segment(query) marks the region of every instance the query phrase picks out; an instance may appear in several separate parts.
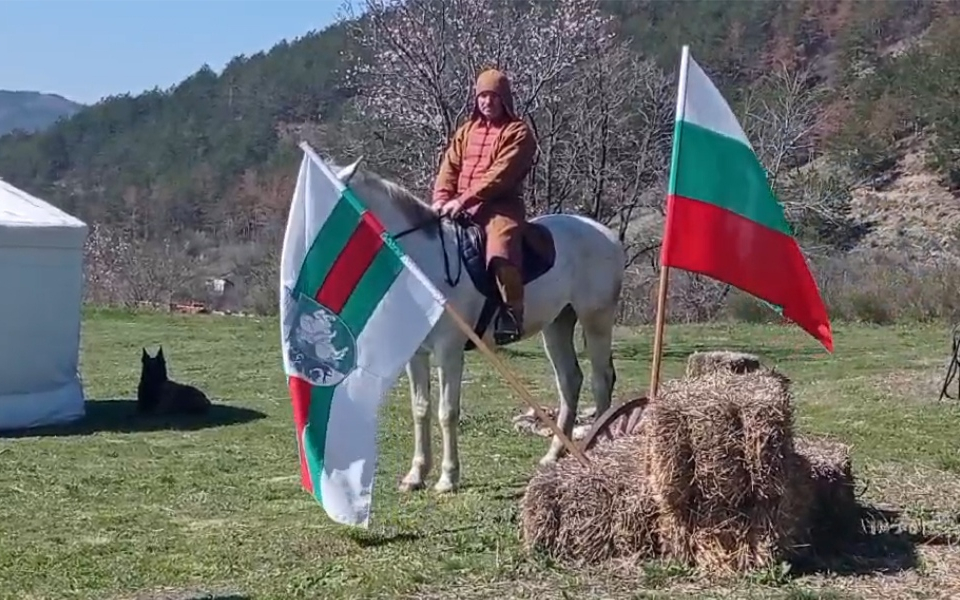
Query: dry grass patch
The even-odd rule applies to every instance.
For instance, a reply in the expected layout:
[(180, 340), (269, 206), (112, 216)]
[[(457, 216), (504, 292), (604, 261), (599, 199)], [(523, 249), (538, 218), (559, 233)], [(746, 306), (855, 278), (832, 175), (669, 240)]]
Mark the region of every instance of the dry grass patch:
[[(458, 495), (397, 494), (396, 479), (409, 468), (411, 420), (404, 380), (384, 407), (371, 531), (358, 533), (331, 525), (313, 499), (300, 488), (288, 397), (279, 365), (275, 319), (87, 312), (84, 322), (81, 365), (93, 416), (84, 426), (0, 437), (0, 582), (0, 600), (103, 600), (176, 597), (190, 593), (297, 600), (311, 598), (601, 598), (633, 600), (644, 598), (831, 599), (873, 597), (883, 583), (894, 587), (883, 599), (944, 597), (956, 553), (952, 545), (931, 546), (893, 535), (874, 541), (875, 555), (918, 556), (919, 565), (904, 573), (888, 567), (885, 575), (848, 575), (870, 569), (866, 558), (855, 565), (831, 562), (837, 576), (778, 571), (779, 566), (720, 582), (703, 580), (687, 568), (660, 561), (624, 564), (612, 558), (593, 569), (568, 569), (526, 553), (518, 536), (518, 501), (548, 441), (515, 432), (510, 419), (518, 413), (518, 400), (480, 356), (470, 355), (467, 368), (472, 384), (465, 385), (460, 439), (464, 487)], [(835, 325), (836, 354), (827, 357), (799, 328), (724, 324), (701, 327), (670, 325), (666, 330), (664, 377), (682, 377), (688, 354), (718, 347), (754, 352), (789, 373), (797, 391), (796, 418), (801, 435), (824, 434), (850, 444), (855, 474), (872, 502), (883, 500), (906, 511), (906, 519), (949, 530), (953, 499), (960, 497), (951, 462), (957, 456), (955, 403), (907, 403), (876, 392), (876, 377), (899, 367), (944, 360), (944, 327), (933, 325), (887, 328)], [(140, 349), (162, 343), (174, 375), (201, 387), (226, 408), (205, 423), (131, 422), (126, 419), (136, 387)], [(652, 330), (619, 330), (615, 353), (619, 393), (647, 388)], [(536, 339), (504, 354), (534, 394), (550, 405), (555, 395), (553, 374)]]

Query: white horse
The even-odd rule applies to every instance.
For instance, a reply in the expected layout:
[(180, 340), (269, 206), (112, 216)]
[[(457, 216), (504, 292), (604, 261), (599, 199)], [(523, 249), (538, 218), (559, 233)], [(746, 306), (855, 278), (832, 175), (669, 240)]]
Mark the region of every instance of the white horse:
[[(612, 336), (625, 267), (625, 253), (615, 234), (603, 225), (584, 217), (565, 214), (551, 214), (532, 219), (543, 239), (543, 231), (551, 233), (555, 255), (553, 265), (545, 273), (525, 285), (524, 331), (526, 338), (540, 332), (547, 355), (552, 364), (560, 398), (558, 424), (568, 437), (572, 434), (583, 378), (574, 343), (576, 322), (581, 323), (591, 364), (591, 388), (598, 416), (610, 407), (616, 376), (612, 358)], [(398, 184), (358, 167), (361, 159), (346, 167), (331, 166), (334, 173), (350, 187), (410, 257), (468, 323), (476, 324), (486, 300), (466, 274), (458, 249), (464, 240), (455, 222), (438, 219), (437, 213), (427, 204)], [(399, 485), (402, 492), (422, 489), (432, 464), (430, 436), (430, 357), (438, 364), (440, 393), (438, 412), (442, 437), (441, 475), (433, 488), (439, 493), (457, 490), (461, 476), (458, 443), (461, 391), (467, 336), (449, 316), (444, 314), (407, 365), (414, 426), (414, 445), (411, 469)], [(564, 447), (556, 435), (540, 464), (556, 461)]]

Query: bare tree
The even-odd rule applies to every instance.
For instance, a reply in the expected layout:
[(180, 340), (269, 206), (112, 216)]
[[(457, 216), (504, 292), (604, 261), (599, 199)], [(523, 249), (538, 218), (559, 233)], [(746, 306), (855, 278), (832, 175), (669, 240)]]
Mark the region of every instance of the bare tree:
[(167, 304), (181, 295), (189, 295), (191, 291), (199, 289), (196, 280), (198, 260), (190, 254), (184, 246), (165, 239), (158, 242), (149, 242), (121, 229), (110, 229), (98, 224), (94, 224), (85, 244), (85, 295), (87, 301), (105, 305), (135, 305), (141, 302), (156, 304)]
[(813, 193), (809, 175), (803, 167), (815, 158), (816, 136), (822, 121), (826, 89), (815, 81), (814, 75), (805, 67), (792, 67), (786, 63), (781, 63), (746, 94), (743, 113), (747, 133), (761, 162), (767, 171), (770, 184), (784, 207), (788, 220), (795, 221), (802, 219), (806, 213), (813, 211), (829, 219), (835, 211), (828, 194)]
[[(564, 167), (570, 176), (569, 186), (577, 192), (568, 207), (604, 223), (628, 224), (641, 207), (644, 192), (657, 185), (668, 164), (673, 120), (672, 82), (654, 62), (640, 57), (619, 40), (604, 39), (595, 44), (591, 60), (582, 62), (567, 79), (561, 91), (567, 116), (564, 129), (559, 132), (560, 148), (566, 156)], [(562, 208), (563, 193), (550, 196), (554, 210)]]
[(754, 86), (746, 96), (744, 120), (749, 136), (760, 159), (767, 171), (770, 184), (784, 208), (786, 218), (800, 235), (807, 255), (849, 250), (866, 233), (867, 228), (853, 219), (850, 208), (851, 190), (861, 184), (848, 173), (816, 163), (818, 138), (824, 124), (826, 88), (807, 67), (782, 63)]
[(497, 67), (511, 76), (517, 110), (530, 121), (540, 142), (541, 159), (548, 155), (552, 132), (561, 130), (569, 119), (561, 89), (579, 64), (587, 60), (599, 41), (611, 38), (611, 18), (600, 10), (598, 0), (567, 0), (521, 3), (496, 0), (364, 0), (365, 15), (354, 25), (353, 35), (361, 51), (348, 76), (348, 84), (358, 90), (357, 118), (368, 126), (374, 148), (369, 158), (416, 189), (426, 190), (449, 139), (472, 105), (471, 85), (482, 67)]

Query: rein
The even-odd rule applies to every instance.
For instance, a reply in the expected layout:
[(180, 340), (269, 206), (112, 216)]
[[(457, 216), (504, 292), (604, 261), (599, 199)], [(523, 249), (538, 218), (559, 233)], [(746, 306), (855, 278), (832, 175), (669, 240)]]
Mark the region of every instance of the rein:
[[(423, 229), (434, 224), (438, 225), (439, 231), (439, 236), (444, 262), (445, 279), (446, 283), (452, 287), (457, 287), (463, 272), (462, 255), (464, 245), (465, 227), (455, 227), (457, 261), (458, 267), (455, 280), (451, 274), (451, 267), (450, 260), (448, 256), (445, 238), (442, 226), (442, 221), (449, 218), (444, 215), (441, 215), (434, 218), (428, 219), (416, 225), (402, 231), (394, 236), (395, 239), (399, 239), (407, 235)], [(449, 219), (456, 224), (464, 225), (464, 223), (459, 223), (454, 219)]]

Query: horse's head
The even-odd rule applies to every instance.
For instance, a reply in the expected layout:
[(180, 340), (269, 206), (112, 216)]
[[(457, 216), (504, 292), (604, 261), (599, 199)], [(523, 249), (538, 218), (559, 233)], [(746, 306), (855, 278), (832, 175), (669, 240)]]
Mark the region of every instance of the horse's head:
[(331, 169), (342, 183), (351, 188), (366, 208), (376, 215), (390, 233), (395, 235), (399, 232), (422, 227), (422, 231), (430, 235), (436, 235), (437, 214), (430, 205), (399, 184), (361, 167), (363, 156), (344, 167), (330, 163)]

